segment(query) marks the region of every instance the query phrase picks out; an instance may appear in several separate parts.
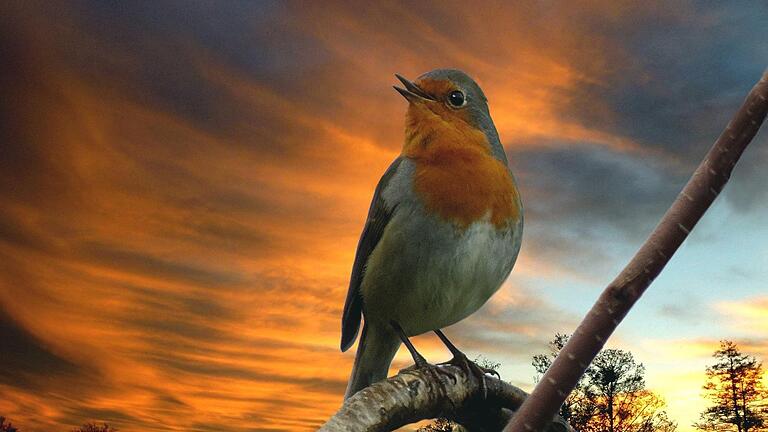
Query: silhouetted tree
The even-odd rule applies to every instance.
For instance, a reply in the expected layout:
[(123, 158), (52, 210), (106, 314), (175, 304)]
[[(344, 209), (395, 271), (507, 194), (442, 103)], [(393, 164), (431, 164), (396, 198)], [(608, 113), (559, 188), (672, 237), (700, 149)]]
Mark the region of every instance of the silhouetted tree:
[[(645, 370), (643, 365), (636, 362), (630, 352), (614, 349), (607, 349), (600, 352), (589, 366), (574, 390), (566, 399), (560, 410), (560, 415), (564, 418), (577, 430), (583, 432), (645, 432), (656, 431), (671, 432), (676, 429), (676, 423), (670, 420), (663, 409), (666, 403), (660, 397), (645, 388), (644, 376)], [(540, 378), (550, 366), (555, 357), (568, 341), (568, 335), (556, 334), (550, 345), (551, 353), (535, 355), (532, 363)]]
[[(594, 402), (595, 396), (592, 395), (587, 384), (587, 377), (585, 373), (579, 381), (574, 391), (569, 394), (560, 409), (560, 415), (573, 426), (576, 430), (581, 431), (591, 418), (596, 415), (596, 405)], [(567, 342), (569, 337), (564, 334), (556, 333), (553, 339), (549, 344), (550, 352), (547, 354), (540, 354), (534, 355), (532, 363), (538, 375), (533, 379), (537, 382), (551, 365), (554, 359)]]
[(426, 426), (419, 428), (416, 432), (453, 432), (458, 425), (452, 421), (442, 418), (440, 418), (431, 423)]
[(116, 432), (119, 430), (110, 426), (106, 423), (99, 425), (95, 423), (86, 423), (80, 427), (72, 429), (72, 432)]
[(0, 432), (19, 432), (19, 429), (15, 427), (9, 422), (6, 423), (6, 419), (4, 416), (0, 416)]
[(754, 357), (746, 355), (740, 352), (736, 344), (731, 341), (724, 340), (720, 342), (720, 347), (713, 355), (717, 362), (706, 369), (707, 381), (703, 387), (707, 396), (714, 404), (706, 409), (701, 415), (701, 421), (693, 425), (702, 430), (716, 430), (746, 432), (758, 430), (764, 430), (768, 419), (765, 408), (760, 406), (766, 396), (766, 392), (762, 384), (762, 363), (757, 361)]

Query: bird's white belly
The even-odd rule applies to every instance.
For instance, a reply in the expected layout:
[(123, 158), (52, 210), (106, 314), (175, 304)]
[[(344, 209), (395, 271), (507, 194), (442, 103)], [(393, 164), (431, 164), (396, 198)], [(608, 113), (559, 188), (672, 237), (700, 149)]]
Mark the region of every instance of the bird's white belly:
[(452, 325), (476, 311), (497, 291), (511, 270), (520, 248), (520, 230), (513, 227), (498, 229), (486, 219), (474, 223), (462, 231), (452, 225), (423, 215), (419, 210), (399, 211), (396, 217), (402, 220), (392, 220), (380, 243), (370, 257), (361, 290), (364, 301), (365, 318), (386, 324), (392, 320), (397, 321), (410, 336)]

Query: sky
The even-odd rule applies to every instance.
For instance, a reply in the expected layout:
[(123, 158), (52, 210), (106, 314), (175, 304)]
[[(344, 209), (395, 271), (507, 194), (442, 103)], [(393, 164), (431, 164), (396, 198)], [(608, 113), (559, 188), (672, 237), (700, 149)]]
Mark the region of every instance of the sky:
[[(124, 431), (313, 431), (339, 407), (355, 351), (339, 352), (340, 319), (356, 244), (376, 182), (401, 149), (406, 101), (392, 89), (396, 72), (412, 78), (437, 67), (464, 69), (481, 84), (521, 191), (526, 221), (521, 254), (509, 279), (483, 309), (445, 331), (471, 357), (482, 356), (502, 364), (501, 377), (530, 391), (534, 383), (531, 356), (544, 351), (555, 332), (570, 333), (601, 292), (633, 255), (768, 64), (768, 6), (763, 2), (521, 1), (468, 5), (463, 2), (378, 2), (374, 4), (311, 2), (217, 2), (0, 1), (0, 291), (0, 412), (27, 432), (65, 430), (87, 421), (105, 421)], [(666, 399), (669, 416), (686, 432), (703, 409), (704, 370), (720, 339), (734, 339), (746, 353), (768, 361), (768, 169), (768, 132), (761, 131), (745, 154), (724, 192), (607, 344), (630, 351), (646, 368), (647, 386)], [(451, 357), (432, 336), (415, 337), (416, 346), (434, 363)], [(390, 372), (411, 364), (402, 349)]]

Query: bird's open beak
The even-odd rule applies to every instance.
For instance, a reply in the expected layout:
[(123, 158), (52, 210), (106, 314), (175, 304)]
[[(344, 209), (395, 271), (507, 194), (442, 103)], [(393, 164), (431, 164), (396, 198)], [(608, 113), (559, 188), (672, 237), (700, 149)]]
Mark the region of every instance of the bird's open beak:
[(435, 99), (431, 96), (423, 91), (415, 84), (402, 76), (398, 74), (394, 75), (402, 82), (405, 88), (394, 86), (392, 87), (410, 102), (434, 101)]

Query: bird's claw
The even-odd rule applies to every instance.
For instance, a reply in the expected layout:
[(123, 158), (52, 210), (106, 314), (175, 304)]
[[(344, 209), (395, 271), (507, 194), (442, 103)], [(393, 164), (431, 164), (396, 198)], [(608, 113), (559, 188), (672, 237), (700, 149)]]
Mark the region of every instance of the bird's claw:
[(436, 365), (428, 362), (422, 357), (417, 361), (415, 361), (414, 365), (408, 367), (403, 370), (415, 370), (424, 371), (433, 374), (441, 374), (448, 377), (452, 379), (453, 383), (456, 384), (457, 380), (456, 376), (449, 371), (444, 368), (440, 367), (442, 365), (446, 363), (441, 363)]
[(491, 374), (500, 379), (499, 373), (493, 369), (483, 367), (468, 359), (463, 353), (459, 352), (449, 361), (441, 364), (447, 364), (455, 366), (459, 368), (466, 373), (477, 378), (480, 383), (481, 390), (483, 395), (483, 399), (487, 399), (488, 388), (486, 380), (486, 374)]
[(494, 375), (496, 378), (500, 380), (501, 378), (499, 372), (494, 369), (490, 368), (487, 368), (477, 365), (482, 371), (486, 374)]

